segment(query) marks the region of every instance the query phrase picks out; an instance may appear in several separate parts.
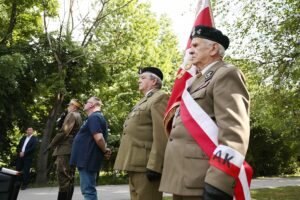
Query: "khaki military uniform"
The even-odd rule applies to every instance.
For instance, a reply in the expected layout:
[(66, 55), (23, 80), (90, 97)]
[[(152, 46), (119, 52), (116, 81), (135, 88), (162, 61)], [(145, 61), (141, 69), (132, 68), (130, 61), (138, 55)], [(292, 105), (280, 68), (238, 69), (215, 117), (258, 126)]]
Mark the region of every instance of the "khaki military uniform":
[(81, 116), (79, 112), (75, 111), (76, 112), (69, 112), (66, 117), (63, 123), (62, 127), (59, 131), (55, 136), (47, 148), (55, 148), (53, 154), (56, 158), (56, 162), (57, 172), (59, 187), (59, 191), (63, 192), (67, 192), (71, 188), (73, 188), (74, 184), (75, 167), (70, 167), (69, 162), (72, 146), (73, 140), (75, 136), (82, 124)]
[[(243, 74), (237, 68), (228, 65), (221, 61), (219, 61), (212, 66), (204, 75), (197, 77), (188, 90), (193, 98), (202, 108), (216, 123), (219, 129), (218, 134), (219, 143), (230, 147), (238, 151), (245, 156), (248, 146), (250, 130), (249, 126), (249, 96), (245, 84)], [(160, 190), (161, 191), (181, 196), (196, 196), (201, 199), (203, 192), (204, 182), (208, 183), (213, 186), (233, 196), (233, 190), (235, 183), (234, 179), (228, 175), (214, 167), (209, 165), (209, 159), (193, 138), (188, 132), (183, 123), (180, 116), (180, 111), (174, 116), (172, 129), (168, 141), (165, 154), (164, 167), (161, 181)]]
[(168, 96), (160, 90), (154, 89), (138, 102), (138, 103), (129, 114), (123, 126), (123, 133), (118, 153), (116, 159), (114, 167), (117, 170), (124, 170), (129, 172), (131, 196), (132, 199), (153, 200), (158, 200), (162, 198), (162, 193), (158, 191), (159, 181), (149, 182), (146, 176), (146, 169), (149, 169), (159, 173), (162, 172), (165, 148), (167, 140), (164, 130), (163, 123), (163, 115), (165, 111), (168, 99)]

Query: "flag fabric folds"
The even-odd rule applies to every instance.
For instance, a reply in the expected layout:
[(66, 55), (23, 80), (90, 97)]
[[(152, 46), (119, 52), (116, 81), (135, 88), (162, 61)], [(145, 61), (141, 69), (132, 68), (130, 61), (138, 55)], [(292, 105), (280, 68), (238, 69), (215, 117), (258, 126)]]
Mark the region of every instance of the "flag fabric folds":
[[(188, 40), (183, 61), (178, 71), (177, 72), (176, 80), (174, 82), (173, 88), (167, 107), (164, 119), (165, 128), (167, 133), (169, 134), (171, 129), (171, 122), (173, 117), (175, 113), (176, 107), (179, 106), (181, 100), (181, 96), (185, 86), (185, 82), (194, 75), (195, 75), (196, 71), (195, 67), (190, 64), (189, 61), (189, 50), (191, 46), (191, 40), (188, 36)], [(214, 23), (209, 0), (200, 0), (198, 3), (197, 8), (197, 12), (195, 21), (192, 30), (195, 26), (199, 25), (203, 25), (213, 27)]]

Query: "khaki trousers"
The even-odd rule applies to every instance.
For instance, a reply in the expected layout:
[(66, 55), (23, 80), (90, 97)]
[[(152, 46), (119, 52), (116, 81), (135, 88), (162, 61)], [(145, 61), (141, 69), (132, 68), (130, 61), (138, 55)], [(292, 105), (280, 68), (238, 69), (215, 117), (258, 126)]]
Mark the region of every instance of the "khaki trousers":
[(162, 200), (162, 192), (160, 192), (158, 191), (160, 182), (160, 180), (151, 182), (147, 179), (146, 173), (142, 172), (128, 172), (129, 178), (129, 183), (131, 200)]

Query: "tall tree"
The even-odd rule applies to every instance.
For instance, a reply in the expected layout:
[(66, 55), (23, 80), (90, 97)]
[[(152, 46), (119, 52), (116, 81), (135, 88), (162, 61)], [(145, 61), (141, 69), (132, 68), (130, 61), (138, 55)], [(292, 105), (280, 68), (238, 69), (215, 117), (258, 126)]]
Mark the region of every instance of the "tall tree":
[[(107, 21), (99, 26), (96, 30), (95, 40), (89, 45), (93, 49), (99, 49), (98, 58), (107, 71), (108, 76), (104, 84), (94, 87), (99, 89), (94, 92), (103, 99), (104, 105), (104, 111), (109, 121), (111, 137), (110, 144), (113, 148), (114, 153), (110, 163), (113, 164), (122, 131), (125, 118), (132, 107), (141, 96), (137, 90), (138, 69), (142, 67), (151, 66), (156, 66), (161, 68), (165, 75), (164, 82), (164, 89), (168, 92), (175, 76), (174, 72), (179, 63), (181, 56), (177, 48), (178, 41), (176, 37), (172, 32), (170, 25), (170, 21), (164, 16), (157, 20), (154, 14), (150, 12), (148, 4), (132, 4), (118, 12), (113, 13)], [(111, 9), (115, 9), (116, 5), (112, 5)]]
[[(76, 12), (77, 1), (69, 1), (66, 18), (60, 18), (59, 29), (52, 33), (47, 23), (48, 19), (47, 14), (47, 2), (43, 1), (45, 7), (44, 16), (45, 37), (41, 37), (36, 43), (34, 49), (37, 49), (37, 55), (41, 55), (41, 59), (36, 59), (43, 67), (39, 69), (40, 73), (37, 78), (39, 92), (45, 99), (44, 104), (48, 103), (49, 114), (46, 118), (46, 125), (43, 131), (41, 146), (38, 159), (37, 183), (45, 183), (47, 180), (47, 168), (48, 162), (47, 157), (42, 154), (50, 139), (51, 139), (56, 117), (60, 109), (65, 97), (70, 98), (75, 96), (84, 98), (89, 95), (94, 95), (100, 92), (100, 96), (106, 96), (111, 97), (110, 94), (113, 94), (111, 89), (115, 87), (115, 94), (123, 93), (126, 85), (132, 87), (134, 83), (132, 77), (135, 76), (135, 72), (139, 66), (161, 64), (157, 61), (159, 54), (169, 56), (161, 59), (162, 67), (167, 69), (179, 57), (179, 53), (176, 49), (176, 40), (170, 36), (170, 29), (164, 28), (160, 29), (159, 24), (153, 14), (149, 10), (149, 5), (142, 4), (135, 0), (108, 0), (104, 1), (90, 1), (92, 6), (87, 13), (82, 15)], [(120, 116), (124, 116), (124, 110), (119, 108), (116, 96), (110, 98), (111, 105), (117, 106), (109, 110), (111, 118), (117, 118), (120, 122)], [(160, 40), (167, 39), (168, 36), (170, 40), (170, 53), (176, 54), (171, 56), (159, 48)], [(166, 20), (162, 20), (165, 26), (171, 26)], [(165, 30), (165, 32), (159, 32), (159, 30)]]
[[(230, 50), (230, 56), (239, 59), (247, 72), (252, 100), (251, 112), (252, 122), (252, 127), (262, 127), (265, 129), (270, 129), (269, 133), (273, 132), (278, 133), (280, 139), (294, 152), (296, 146), (300, 147), (299, 138), (299, 130), (300, 113), (299, 109), (300, 103), (300, 84), (299, 80), (300, 76), (300, 45), (299, 41), (300, 35), (300, 26), (299, 22), (300, 10), (300, 5), (297, 1), (289, 0), (273, 0), (259, 1), (243, 0), (239, 1), (235, 0), (227, 1), (228, 0), (215, 3), (217, 24), (226, 28), (232, 42)], [(287, 157), (286, 162), (291, 162)]]
[(10, 139), (8, 133), (12, 132), (15, 126), (21, 128), (21, 131), (32, 120), (27, 108), (32, 105), (35, 93), (34, 90), (35, 86), (34, 77), (29, 63), (30, 53), (28, 52), (30, 49), (30, 41), (40, 33), (42, 32), (42, 28), (39, 2), (31, 0), (25, 1), (12, 1), (0, 0), (0, 13), (1, 17), (0, 22), (2, 28), (0, 31), (0, 68), (1, 72), (0, 79), (1, 83), (0, 90), (0, 139), (1, 143), (0, 148), (0, 161), (7, 165), (10, 161), (11, 147), (15, 145)]

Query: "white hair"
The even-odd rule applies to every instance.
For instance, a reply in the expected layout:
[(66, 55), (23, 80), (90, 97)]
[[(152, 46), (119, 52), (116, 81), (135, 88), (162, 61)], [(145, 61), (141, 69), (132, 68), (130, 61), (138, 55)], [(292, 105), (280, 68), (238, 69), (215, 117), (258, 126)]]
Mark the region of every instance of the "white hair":
[(218, 54), (222, 57), (224, 57), (225, 53), (225, 48), (220, 44), (214, 41), (213, 41), (206, 39), (202, 39), (207, 43), (205, 44), (211, 45), (215, 43), (217, 43), (219, 47), (219, 49)]
[(155, 74), (150, 72), (145, 72), (142, 74), (149, 74), (150, 79), (152, 80), (156, 80), (155, 88), (160, 89), (162, 88), (162, 84), (163, 84), (161, 79)]

